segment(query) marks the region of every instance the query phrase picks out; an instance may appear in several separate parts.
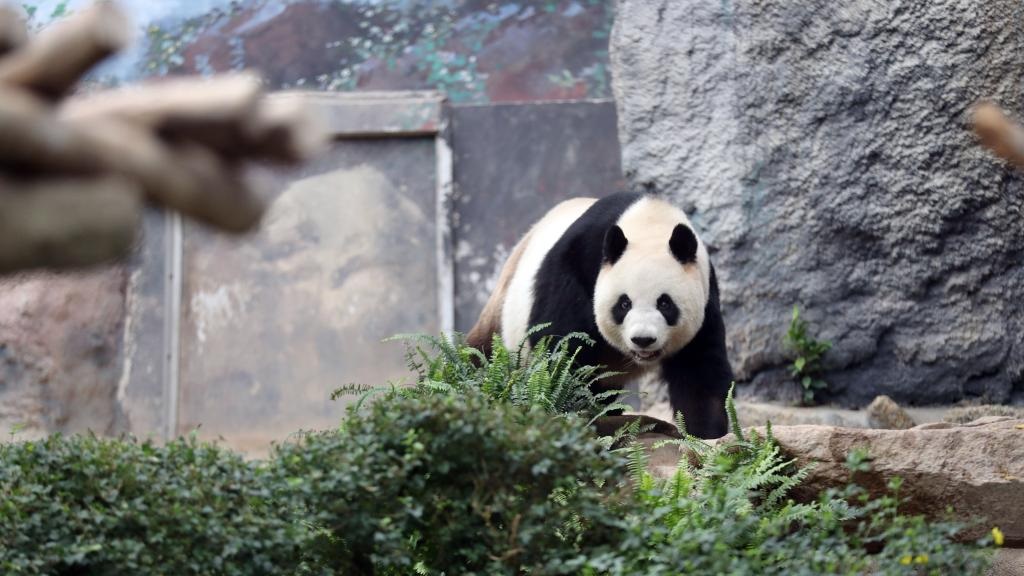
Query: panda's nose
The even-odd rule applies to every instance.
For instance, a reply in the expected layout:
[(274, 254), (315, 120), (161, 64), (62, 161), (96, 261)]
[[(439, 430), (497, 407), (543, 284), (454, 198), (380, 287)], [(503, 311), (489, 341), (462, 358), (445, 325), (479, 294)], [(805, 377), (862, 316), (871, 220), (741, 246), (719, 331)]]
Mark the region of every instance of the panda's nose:
[(652, 344), (656, 341), (656, 337), (642, 336), (638, 336), (636, 337), (632, 337), (631, 340), (633, 343), (642, 348), (646, 348)]

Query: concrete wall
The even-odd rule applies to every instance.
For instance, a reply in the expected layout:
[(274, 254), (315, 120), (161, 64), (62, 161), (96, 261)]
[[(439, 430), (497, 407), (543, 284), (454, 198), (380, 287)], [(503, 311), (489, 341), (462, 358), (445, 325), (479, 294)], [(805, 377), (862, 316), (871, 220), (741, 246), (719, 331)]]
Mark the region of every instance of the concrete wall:
[(224, 238), (187, 224), (185, 228), (179, 406), (176, 425), (178, 433), (198, 428), (203, 436), (228, 438), (242, 449), (265, 445), (300, 429), (316, 429), (334, 426), (342, 415), (345, 402), (331, 402), (331, 390), (351, 382), (378, 385), (407, 376), (403, 345), (381, 341), (400, 332), (439, 332), (436, 235), (434, 142), (430, 137), (345, 143), (299, 173), (280, 176), (279, 193), (258, 235), (240, 240)]
[(620, 166), (614, 102), (609, 101), (588, 101), (573, 103), (540, 103), (509, 105), (456, 106), (452, 110), (452, 139), (455, 150), (455, 193), (453, 210), (455, 243), (455, 327), (465, 333), (471, 328), (494, 286), (507, 255), (529, 227), (557, 202), (575, 196), (603, 196), (622, 189), (624, 185)]

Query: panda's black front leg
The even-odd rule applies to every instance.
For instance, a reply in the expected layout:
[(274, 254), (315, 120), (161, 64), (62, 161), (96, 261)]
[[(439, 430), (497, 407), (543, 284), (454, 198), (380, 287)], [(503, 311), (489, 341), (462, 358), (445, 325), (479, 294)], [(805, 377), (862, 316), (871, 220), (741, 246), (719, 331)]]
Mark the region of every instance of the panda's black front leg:
[(728, 419), (725, 408), (725, 401), (732, 378), (732, 374), (727, 362), (723, 364), (720, 358), (710, 357), (687, 357), (685, 350), (667, 361), (663, 367), (663, 376), (668, 386), (673, 413), (682, 412), (688, 433), (701, 438), (708, 439), (718, 438), (726, 434), (728, 427)]
[(710, 289), (702, 325), (693, 339), (675, 355), (665, 360), (662, 366), (663, 377), (668, 384), (670, 400), (674, 413), (682, 411), (688, 433), (706, 439), (718, 438), (725, 435), (728, 429), (728, 418), (725, 407), (725, 401), (733, 381), (733, 373), (728, 360), (725, 338), (725, 328), (719, 305), (719, 292), (714, 267), (710, 266)]

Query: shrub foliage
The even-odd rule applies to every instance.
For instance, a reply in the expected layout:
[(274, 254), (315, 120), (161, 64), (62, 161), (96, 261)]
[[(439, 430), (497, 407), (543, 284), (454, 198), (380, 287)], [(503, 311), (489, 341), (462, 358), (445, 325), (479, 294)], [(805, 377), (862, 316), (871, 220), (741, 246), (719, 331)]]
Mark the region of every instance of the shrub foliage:
[(238, 454), (186, 437), (161, 446), (148, 442), (100, 439), (92, 436), (52, 437), (40, 441), (0, 444), (0, 573), (39, 575), (111, 574), (244, 575), (289, 573), (300, 552), (302, 527), (273, 506), (272, 485), (263, 467), (244, 461)]
[(610, 545), (618, 537), (611, 505), (620, 496), (626, 475), (623, 459), (605, 450), (580, 422), (533, 410), (491, 403), (477, 393), (460, 396), (397, 397), (375, 403), (364, 413), (352, 413), (339, 431), (306, 435), (298, 442), (282, 446), (274, 457), (275, 467), (297, 508), (298, 516), (317, 527), (317, 538), (310, 550), (309, 566), (315, 573), (372, 574), (549, 574), (572, 573), (572, 560), (583, 550)]

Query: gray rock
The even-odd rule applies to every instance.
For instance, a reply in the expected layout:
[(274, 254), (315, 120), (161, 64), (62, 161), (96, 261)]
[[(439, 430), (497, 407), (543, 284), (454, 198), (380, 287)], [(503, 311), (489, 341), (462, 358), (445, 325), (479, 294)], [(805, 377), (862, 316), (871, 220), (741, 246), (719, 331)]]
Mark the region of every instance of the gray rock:
[(932, 422), (918, 425), (913, 428), (915, 430), (942, 430), (949, 429), (955, 427), (955, 424), (948, 422)]
[(775, 426), (816, 425), (859, 428), (867, 427), (864, 413), (855, 411), (824, 407), (807, 407), (781, 406), (764, 403), (738, 402), (737, 407), (737, 413), (741, 427), (750, 427), (763, 426), (768, 422)]
[(882, 395), (875, 398), (869, 405), (866, 410), (866, 416), (869, 427), (879, 429), (907, 429), (914, 428), (916, 424), (914, 420), (897, 403), (887, 396)]
[(1023, 111), (1024, 5), (1016, 0), (959, 0), (871, 2), (785, 1), (621, 0), (610, 46), (624, 168), (631, 185), (670, 193), (689, 214), (710, 247), (718, 269), (730, 349), (738, 377), (766, 391), (789, 380), (783, 337), (793, 304), (800, 304), (816, 335), (835, 344), (824, 360), (830, 398), (848, 406), (863, 406), (882, 393), (905, 405), (949, 403), (971, 396), (1003, 403), (1024, 393), (1024, 237), (1024, 181), (976, 145), (965, 123), (970, 105), (982, 97), (993, 97), (1012, 110)]
[[(814, 425), (859, 428), (869, 427), (865, 412), (831, 407), (804, 407), (745, 401), (736, 401), (736, 408), (740, 426), (744, 428), (762, 426), (769, 422), (774, 426)], [(669, 402), (667, 400), (644, 407), (641, 413), (650, 417), (669, 422), (675, 421)]]

